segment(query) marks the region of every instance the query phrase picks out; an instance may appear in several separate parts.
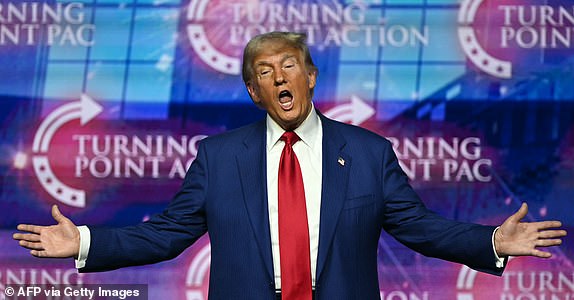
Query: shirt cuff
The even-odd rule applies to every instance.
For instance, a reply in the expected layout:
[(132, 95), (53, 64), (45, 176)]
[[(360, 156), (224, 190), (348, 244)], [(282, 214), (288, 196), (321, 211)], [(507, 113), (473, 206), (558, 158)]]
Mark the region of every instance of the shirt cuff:
[(497, 253), (496, 251), (495, 242), (495, 235), (497, 231), (500, 227), (496, 227), (493, 232), (492, 237), (492, 241), (493, 251), (496, 259), (495, 264), (497, 268), (503, 268), (506, 260), (504, 258), (500, 258)]
[(87, 258), (90, 246), (91, 237), (89, 228), (86, 226), (79, 226), (76, 228), (78, 228), (80, 235), (80, 247), (77, 260), (76, 258), (75, 261), (75, 265), (77, 269), (80, 269), (84, 267), (87, 260)]

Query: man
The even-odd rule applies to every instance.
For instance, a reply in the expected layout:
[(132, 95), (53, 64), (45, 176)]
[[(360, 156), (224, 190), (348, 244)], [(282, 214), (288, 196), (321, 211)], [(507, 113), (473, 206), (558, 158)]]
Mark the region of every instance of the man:
[(409, 247), (425, 255), (465, 264), (474, 269), (500, 275), (504, 267), (504, 258), (514, 254), (548, 258), (551, 254), (537, 248), (558, 245), (566, 234), (558, 221), (520, 223), (528, 211), (525, 204), (498, 228), (447, 220), (429, 211), (411, 188), (387, 140), (364, 129), (330, 120), (314, 110), (311, 99), (318, 75), (302, 34), (274, 32), (254, 37), (245, 47), (243, 62), (243, 79), (254, 103), (267, 111), (267, 118), (254, 124), (203, 140), (181, 188), (164, 212), (139, 225), (118, 229), (78, 228), (54, 206), (51, 212), (58, 224), (53, 226), (18, 225), (18, 229), (29, 233), (17, 233), (13, 237), (37, 257), (75, 257), (80, 272), (104, 271), (129, 266), (153, 263), (175, 257), (208, 231), (211, 243), (210, 299), (270, 299), (318, 299), (378, 299), (377, 258), (378, 239), (382, 228)]

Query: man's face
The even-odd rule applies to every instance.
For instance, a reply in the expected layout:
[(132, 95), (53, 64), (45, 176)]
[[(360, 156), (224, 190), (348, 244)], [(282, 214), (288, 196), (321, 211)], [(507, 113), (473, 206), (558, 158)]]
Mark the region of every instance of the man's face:
[(265, 109), (273, 120), (286, 130), (292, 130), (296, 128), (304, 121), (311, 109), (311, 90), (316, 84), (316, 72), (306, 67), (303, 56), (300, 50), (283, 44), (276, 44), (269, 42), (261, 46), (262, 49), (254, 59), (253, 64), (254, 76), (247, 84), (248, 91), (255, 103)]

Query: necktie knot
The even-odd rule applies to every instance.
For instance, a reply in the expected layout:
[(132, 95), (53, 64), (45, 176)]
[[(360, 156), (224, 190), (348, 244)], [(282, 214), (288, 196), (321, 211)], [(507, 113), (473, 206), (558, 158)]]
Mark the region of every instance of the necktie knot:
[(281, 137), (280, 139), (290, 146), (293, 146), (296, 142), (300, 140), (300, 138), (295, 132), (291, 131), (286, 131)]

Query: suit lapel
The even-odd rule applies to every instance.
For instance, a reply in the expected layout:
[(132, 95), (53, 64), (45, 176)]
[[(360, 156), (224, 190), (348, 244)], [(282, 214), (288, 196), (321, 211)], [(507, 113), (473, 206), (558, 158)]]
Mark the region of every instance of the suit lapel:
[(322, 123), (323, 135), (322, 181), (320, 227), (316, 278), (319, 279), (324, 267), (330, 249), (340, 213), (346, 196), (348, 178), (351, 165), (351, 157), (343, 152), (346, 141), (334, 127), (332, 121), (320, 115)]
[(267, 199), (266, 162), (265, 120), (257, 124), (252, 132), (243, 141), (243, 147), (236, 157), (243, 193), (243, 197), (252, 228), (269, 276), (273, 278), (272, 258)]
[[(349, 173), (351, 165), (351, 157), (343, 151), (347, 141), (336, 130), (330, 120), (319, 114), (322, 122), (323, 136), (322, 182), (319, 243), (316, 278), (319, 279), (324, 268), (331, 246), (338, 220), (346, 195)], [(239, 170), (244, 202), (256, 240), (270, 278), (273, 278), (272, 258), (267, 198), (266, 165), (265, 121), (261, 121), (244, 140), (241, 151), (236, 156), (237, 166)]]

